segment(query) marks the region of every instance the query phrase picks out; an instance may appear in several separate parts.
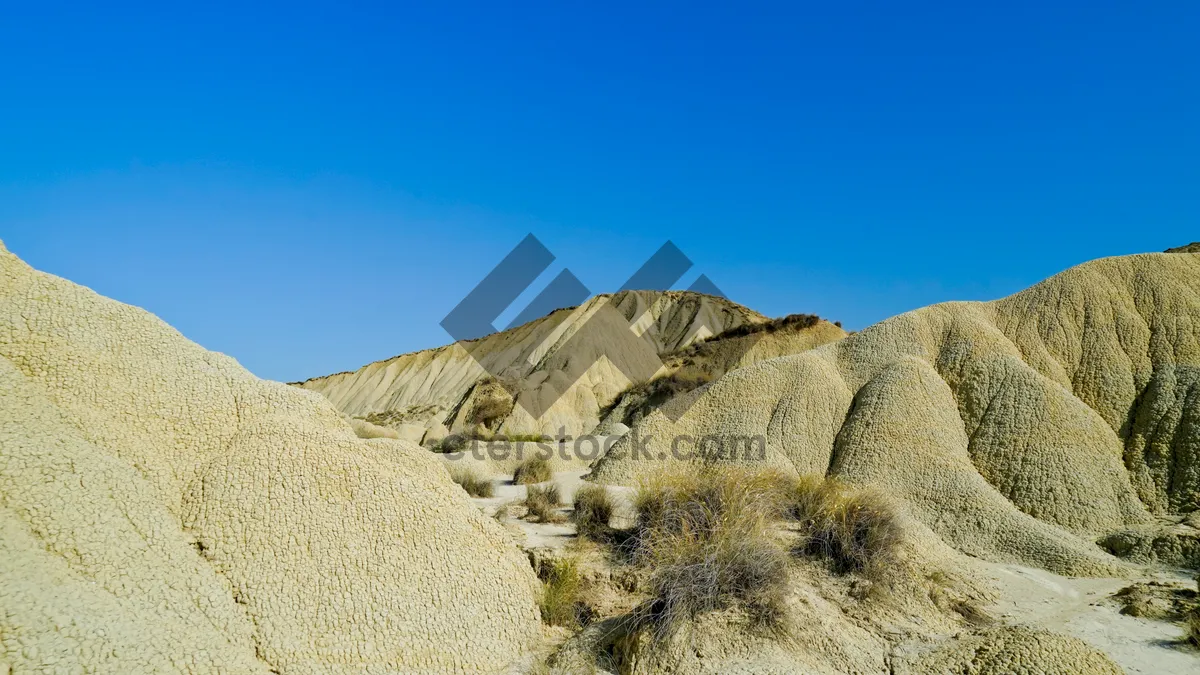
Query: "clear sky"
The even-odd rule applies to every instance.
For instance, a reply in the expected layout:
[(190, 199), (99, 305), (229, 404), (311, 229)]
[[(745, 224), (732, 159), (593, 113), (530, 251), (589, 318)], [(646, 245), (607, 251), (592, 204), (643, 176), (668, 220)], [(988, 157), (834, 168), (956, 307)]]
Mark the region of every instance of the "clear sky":
[(813, 311), (857, 329), (902, 311), (944, 300), (999, 298), (1088, 258), (1164, 249), (1200, 239), (1200, 2), (938, 2), (637, 3), (558, 2), (409, 4), (102, 3), (102, 7), (8, 2), (0, 16), (0, 240), (33, 265), (152, 311), (204, 346), (230, 354), (260, 376), (289, 381), (354, 368), (370, 361), (449, 341), (438, 322), (526, 233), (533, 232), (559, 257), (541, 284), (566, 265), (594, 292), (612, 291), (668, 238), (733, 299), (771, 315)]

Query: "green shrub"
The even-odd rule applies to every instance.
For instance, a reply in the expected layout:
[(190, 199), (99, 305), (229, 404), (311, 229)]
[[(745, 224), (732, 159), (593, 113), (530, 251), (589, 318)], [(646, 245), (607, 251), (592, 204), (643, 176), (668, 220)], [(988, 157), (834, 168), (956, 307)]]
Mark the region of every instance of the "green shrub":
[(593, 484), (587, 484), (577, 490), (574, 497), (574, 510), (573, 517), (579, 535), (592, 538), (600, 538), (608, 532), (610, 522), (615, 510), (615, 505), (605, 486)]
[(527, 488), (526, 498), (523, 503), (527, 510), (526, 517), (534, 519), (538, 522), (562, 522), (566, 519), (556, 510), (562, 503), (561, 494), (556, 484), (551, 484), (547, 486), (532, 485)]
[(471, 497), (489, 498), (494, 495), (494, 483), (489, 479), (480, 475), (474, 470), (464, 467), (457, 467), (451, 471), (451, 476), (452, 480), (463, 488)]
[(565, 627), (576, 629), (583, 623), (584, 609), (579, 599), (582, 585), (582, 579), (575, 561), (570, 558), (563, 558), (545, 563), (539, 571), (539, 575), (543, 583), (543, 589), (539, 605), (542, 621), (548, 625)]
[(548, 458), (538, 457), (533, 457), (522, 462), (515, 470), (513, 479), (515, 484), (521, 484), (525, 485), (545, 482), (551, 480), (553, 476)]

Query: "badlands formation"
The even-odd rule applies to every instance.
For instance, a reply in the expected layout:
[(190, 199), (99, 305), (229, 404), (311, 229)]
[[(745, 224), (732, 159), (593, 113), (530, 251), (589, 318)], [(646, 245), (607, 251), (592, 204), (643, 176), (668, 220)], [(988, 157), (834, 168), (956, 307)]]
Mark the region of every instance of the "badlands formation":
[[(576, 435), (591, 432), (600, 420), (601, 410), (633, 382), (610, 358), (653, 376), (662, 365), (661, 360), (683, 352), (698, 341), (731, 329), (768, 323), (764, 316), (722, 298), (685, 291), (630, 291), (594, 297), (579, 307), (561, 309), (517, 327), (480, 338), (395, 357), (363, 366), (359, 370), (309, 379), (297, 386), (321, 393), (355, 422), (365, 436), (373, 433), (397, 436), (429, 445), (450, 433), (473, 432), (516, 434)], [(845, 332), (822, 320), (803, 335), (769, 345), (744, 345), (748, 358), (762, 358), (801, 350), (843, 337)], [(529, 410), (538, 410), (538, 399), (553, 402), (536, 420)], [(743, 356), (731, 349), (722, 350), (726, 362)], [(629, 325), (636, 325), (646, 339), (635, 338)], [(738, 365), (724, 362), (722, 372)]]
[[(1200, 567), (1200, 257), (1187, 251), (1096, 260), (995, 303), (945, 303), (895, 317), (854, 335), (815, 318), (776, 322), (721, 299), (676, 292), (617, 294), (463, 345), (410, 354), (295, 386), (258, 380), (224, 355), (206, 351), (147, 313), (34, 269), (0, 248), (0, 673), (536, 673), (1081, 673), (1190, 672), (1200, 661), (1182, 640), (1123, 651), (1107, 641), (1113, 634), (1151, 625), (1104, 608), (1116, 587), (1136, 616), (1186, 616), (1196, 592), (1142, 580)], [(754, 582), (785, 589), (769, 631), (738, 603), (699, 613), (668, 633), (645, 630), (663, 570), (630, 564), (626, 538), (644, 524), (649, 502), (630, 494), (644, 477), (698, 466), (742, 489), (741, 477), (768, 466), (778, 477), (827, 476), (894, 509), (886, 570), (838, 567), (836, 549), (773, 558), (772, 574)], [(542, 433), (622, 430), (626, 419), (634, 426), (583, 478), (607, 486), (618, 510), (591, 541), (552, 516), (533, 526), (505, 514), (536, 492), (504, 476), (488, 476), (501, 496), (471, 499), (451, 478), (455, 460), (413, 443), (453, 431)], [(624, 338), (631, 320), (652, 337), (658, 375), (700, 385), (641, 389), (603, 359), (566, 384), (554, 378)], [(1104, 612), (1102, 622), (1133, 621), (1099, 638), (1012, 608), (1070, 602)], [(670, 439), (686, 437), (724, 450), (730, 440), (764, 437), (765, 453), (673, 457)], [(763, 529), (754, 531), (767, 559), (797, 532), (795, 524)], [(588, 340), (570, 339), (602, 305), (621, 313)], [(538, 420), (510, 399), (567, 393)], [(674, 571), (699, 587), (726, 572), (703, 565)], [(1094, 603), (1049, 591), (1093, 582)], [(567, 577), (583, 589), (561, 619)], [(678, 394), (648, 407), (637, 391)], [(569, 493), (579, 486), (579, 474), (553, 478)], [(1024, 606), (1011, 591), (1034, 587)]]
[(729, 440), (765, 437), (765, 457), (749, 457), (794, 473), (830, 475), (857, 484), (873, 484), (900, 498), (923, 526), (962, 552), (989, 559), (1018, 562), (1072, 575), (1115, 574), (1119, 563), (1093, 542), (1104, 535), (1126, 536), (1128, 549), (1156, 550), (1162, 562), (1200, 566), (1194, 534), (1163, 535), (1163, 545), (1141, 545), (1141, 539), (1157, 540), (1160, 521), (1176, 521), (1200, 507), (1200, 254), (1164, 253), (1098, 260), (1079, 266), (1008, 298), (990, 303), (958, 302), (936, 305), (888, 319), (844, 340), (803, 353), (753, 364), (667, 405), (690, 405), (675, 422), (659, 411), (634, 429), (647, 442), (653, 461), (633, 457), (628, 436), (595, 466), (594, 481), (627, 484), (649, 468), (672, 462), (669, 439), (711, 437), (708, 461), (747, 461), (747, 453)]

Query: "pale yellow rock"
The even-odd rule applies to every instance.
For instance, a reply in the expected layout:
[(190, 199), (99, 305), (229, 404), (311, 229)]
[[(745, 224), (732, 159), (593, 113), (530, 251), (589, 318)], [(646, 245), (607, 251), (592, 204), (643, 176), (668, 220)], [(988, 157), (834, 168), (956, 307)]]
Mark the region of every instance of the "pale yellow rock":
[[(1100, 533), (1149, 521), (1151, 513), (1186, 512), (1200, 504), (1200, 396), (1196, 386), (1200, 355), (1200, 255), (1153, 254), (1097, 260), (1067, 271), (1014, 296), (991, 303), (945, 303), (897, 316), (832, 345), (743, 367), (677, 402), (678, 423), (656, 413), (643, 421), (598, 462), (593, 477), (602, 482), (629, 483), (646, 470), (672, 460), (670, 440), (681, 437), (766, 438), (766, 462), (802, 473), (829, 473), (857, 483), (880, 483), (902, 498), (926, 525), (957, 547), (976, 555), (1028, 562), (1067, 573), (1113, 573), (1112, 561), (1091, 542)], [(653, 461), (632, 458), (629, 449), (646, 436)]]
[(401, 436), (398, 430), (373, 424), (364, 420), (349, 417), (348, 422), (357, 436), (364, 439), (381, 438), (400, 439)]
[(535, 580), (528, 564), (499, 525), (479, 513), (433, 455), (407, 442), (387, 439), (360, 440), (324, 397), (286, 385), (258, 380), (227, 357), (201, 349), (149, 314), (30, 268), (0, 246), (0, 660), (17, 672), (179, 672), (382, 673), (503, 671), (540, 636)]
[(1105, 655), (1077, 638), (1025, 627), (1002, 627), (959, 636), (942, 647), (907, 662), (902, 660), (894, 665), (892, 671), (898, 675), (944, 675), (948, 673), (969, 673), (973, 675), (1121, 675), (1122, 670)]

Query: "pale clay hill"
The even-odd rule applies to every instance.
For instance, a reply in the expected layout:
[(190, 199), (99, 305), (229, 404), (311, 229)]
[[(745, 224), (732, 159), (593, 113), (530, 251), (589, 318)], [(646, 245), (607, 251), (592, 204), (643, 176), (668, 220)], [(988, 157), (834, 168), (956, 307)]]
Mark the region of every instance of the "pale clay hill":
[[(761, 435), (767, 440), (765, 462), (791, 472), (825, 474), (860, 484), (873, 484), (900, 498), (927, 529), (962, 552), (985, 558), (1018, 561), (1069, 574), (1119, 574), (1118, 562), (1092, 543), (1098, 536), (1120, 530), (1155, 537), (1156, 517), (1178, 518), (1200, 507), (1200, 255), (1150, 254), (1098, 260), (1073, 268), (1011, 297), (990, 303), (958, 302), (936, 305), (894, 317), (841, 341), (800, 354), (761, 362), (738, 370), (663, 407), (690, 405), (676, 423), (657, 411), (634, 429), (664, 461), (634, 460), (627, 451), (631, 436), (623, 439), (594, 467), (593, 481), (623, 484), (672, 462), (666, 440), (681, 434), (729, 439)], [(1199, 564), (1185, 549), (1164, 562)], [(1170, 558), (1172, 542), (1164, 540), (1161, 553)]]
[[(641, 372), (656, 373), (662, 359), (714, 334), (740, 326), (767, 322), (764, 316), (722, 298), (683, 291), (628, 291), (617, 294), (596, 296), (580, 307), (560, 309), (543, 318), (475, 340), (403, 355), (366, 365), (359, 370), (310, 379), (297, 385), (321, 393), (351, 418), (364, 434), (381, 433), (370, 425), (394, 429), (399, 437), (428, 444), (452, 432), (470, 431), (480, 422), (476, 412), (487, 405), (497, 406), (499, 413), (485, 420), (492, 431), (508, 434), (579, 434), (592, 431), (600, 420), (601, 410), (633, 382), (603, 354), (617, 354), (621, 364), (635, 364)], [(801, 350), (844, 337), (846, 332), (824, 320), (803, 334), (743, 348), (753, 360)], [(539, 408), (524, 403), (542, 397), (553, 404), (537, 419), (529, 411)], [(650, 338), (651, 349), (630, 330), (631, 323)], [(742, 354), (727, 349), (725, 360), (736, 360)], [(494, 376), (510, 384), (506, 389), (493, 382)], [(570, 372), (578, 363), (587, 367), (583, 373)], [(722, 362), (721, 371), (741, 364)], [(516, 392), (516, 406), (510, 392)]]
[[(768, 463), (786, 472), (828, 474), (886, 491), (900, 506), (900, 553), (883, 587), (799, 559), (790, 573), (786, 635), (749, 630), (737, 611), (709, 612), (657, 645), (614, 618), (567, 636), (540, 625), (538, 579), (508, 526), (486, 516), (450, 479), (442, 458), (405, 440), (358, 438), (344, 413), (314, 391), (256, 379), (228, 357), (204, 350), (149, 314), (28, 266), (0, 248), (0, 672), (534, 673), (550, 648), (553, 673), (593, 672), (596, 654), (620, 654), (627, 673), (1120, 673), (1113, 661), (1082, 640), (1033, 627), (1006, 625), (970, 609), (995, 595), (971, 556), (1028, 563), (1070, 574), (1128, 574), (1136, 568), (1091, 543), (1105, 533), (1150, 531), (1197, 509), (1200, 483), (1200, 256), (1187, 254), (1133, 256), (1087, 263), (997, 303), (945, 303), (899, 316), (852, 336), (804, 351), (821, 340), (786, 333), (749, 351), (718, 340), (698, 365), (685, 327), (661, 345), (671, 368), (708, 368), (720, 379), (665, 404), (689, 408), (674, 422), (652, 410), (631, 435), (765, 435)], [(613, 453), (597, 462), (592, 480), (626, 484), (671, 462), (635, 462)], [(399, 410), (395, 392), (395, 374), (375, 374), (384, 410)], [(437, 369), (411, 363), (417, 393), (437, 380)], [(445, 410), (459, 408), (479, 381), (464, 373), (460, 391)], [(592, 407), (568, 407), (562, 419)], [(756, 314), (728, 321), (763, 322)]]
[(516, 660), (540, 636), (535, 576), (501, 526), (480, 514), (429, 451), (400, 441), (358, 439), (323, 396), (255, 378), (228, 357), (204, 350), (147, 312), (105, 298), (67, 281), (34, 270), (0, 247), (0, 592), (0, 672), (193, 673), (314, 673), (491, 672)]

